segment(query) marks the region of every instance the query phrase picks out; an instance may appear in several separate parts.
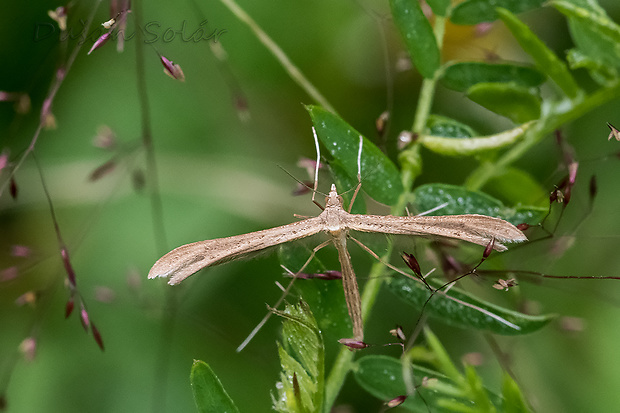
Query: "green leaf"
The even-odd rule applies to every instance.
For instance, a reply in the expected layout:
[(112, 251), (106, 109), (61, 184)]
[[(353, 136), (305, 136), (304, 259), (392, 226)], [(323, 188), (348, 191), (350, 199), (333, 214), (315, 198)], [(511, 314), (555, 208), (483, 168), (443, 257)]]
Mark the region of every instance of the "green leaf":
[(218, 378), (208, 364), (199, 360), (194, 360), (191, 370), (190, 376), (190, 380), (195, 402), (199, 412), (209, 413), (214, 412), (238, 413), (239, 411), (230, 397), (226, 392)]
[(488, 180), (484, 187), (485, 192), (491, 195), (499, 198), (512, 205), (519, 204), (539, 206), (542, 211), (548, 211), (549, 199), (549, 192), (528, 173), (522, 170), (511, 167), (507, 167), (501, 174), (495, 176)]
[(577, 6), (568, 1), (552, 0), (550, 4), (567, 16), (589, 27), (596, 32), (606, 36), (615, 43), (620, 43), (620, 27), (605, 14), (596, 12), (582, 7)]
[(414, 64), (423, 77), (429, 79), (433, 78), (440, 65), (440, 54), (431, 24), (427, 19), (422, 10), (420, 4), (417, 0), (390, 0), (391, 10), (394, 22), (400, 32), (405, 44)]
[[(462, 390), (450, 379), (438, 372), (419, 366), (409, 364), (413, 369), (413, 375), (417, 386), (415, 394), (407, 398), (400, 407), (413, 412), (438, 412), (448, 411), (443, 407), (449, 402), (454, 406), (460, 407), (461, 411), (472, 411), (473, 406), (469, 395)], [(399, 396), (406, 395), (407, 391), (403, 378), (403, 367), (400, 360), (395, 358), (381, 355), (373, 355), (359, 358), (354, 369), (354, 376), (358, 384), (371, 394), (381, 400), (387, 401)], [(426, 385), (419, 385), (424, 377), (430, 379)]]
[(531, 127), (534, 122), (530, 122), (521, 125), (510, 130), (489, 136), (465, 138), (461, 139), (457, 137), (453, 138), (452, 137), (432, 136), (423, 135), (418, 138), (419, 143), (431, 151), (448, 156), (469, 156), (479, 154), (491, 150), (503, 148), (516, 142), (523, 137), (525, 131)]
[(444, 346), (442, 344), (438, 337), (434, 334), (428, 326), (423, 329), (424, 333), (425, 341), (432, 355), (432, 364), (443, 374), (460, 386), (465, 383), (465, 379), (453, 362)]
[(478, 83), (467, 90), (467, 97), (478, 104), (493, 112), (510, 119), (516, 123), (522, 123), (539, 118), (541, 111), (541, 99), (536, 88), (527, 88), (513, 84), (497, 83)]
[(493, 413), (497, 411), (490, 399), (488, 393), (484, 387), (481, 378), (473, 366), (467, 365), (465, 367), (465, 375), (470, 396), (476, 407), (476, 411), (483, 412)]
[(502, 390), (503, 402), (503, 413), (527, 413), (531, 411), (528, 407), (524, 397), (517, 383), (512, 379), (508, 373), (503, 373), (503, 380)]
[(526, 87), (535, 87), (540, 85), (544, 82), (546, 78), (544, 74), (534, 68), (525, 66), (521, 66), (510, 64), (493, 64), (482, 62), (460, 62), (449, 65), (445, 70), (441, 79), (442, 84), (448, 88), (462, 92), (479, 83), (511, 83)]
[[(388, 286), (391, 291), (405, 302), (419, 309), (424, 308), (425, 313), (429, 316), (450, 325), (467, 329), (472, 328), (489, 331), (496, 334), (507, 335), (514, 335), (527, 334), (539, 330), (551, 321), (556, 316), (552, 315), (532, 316), (503, 308), (491, 303), (485, 302), (462, 291), (457, 288), (451, 288), (448, 293), (436, 292), (431, 298), (431, 293), (423, 283), (406, 277), (393, 277), (388, 282)], [(426, 281), (434, 288), (440, 288), (444, 283), (427, 277)]]
[(446, 16), (448, 8), (449, 8), (451, 1), (452, 0), (427, 0), (426, 2), (431, 8), (434, 14), (440, 16)]
[(441, 184), (427, 184), (417, 187), (414, 191), (415, 199), (413, 205), (416, 211), (421, 212), (427, 211), (445, 203), (447, 204), (442, 208), (432, 212), (431, 215), (478, 214), (502, 218), (516, 225), (523, 223), (536, 225), (543, 219), (547, 212), (547, 208), (532, 206), (507, 207), (500, 201), (482, 192), (468, 190), (460, 186)]
[[(611, 21), (603, 9), (594, 2), (573, 0), (572, 2), (561, 1), (553, 4), (562, 12), (569, 16), (568, 22), (570, 32), (579, 52), (576, 57), (574, 51), (568, 54), (573, 61), (578, 61), (589, 66), (588, 69), (593, 66), (600, 67), (599, 71), (604, 75), (608, 66), (614, 69), (620, 67), (620, 45), (617, 39), (620, 28), (617, 24)], [(594, 72), (595, 81), (601, 81), (599, 74)], [(580, 56), (589, 56), (588, 60)]]
[(455, 7), (452, 12), (450, 19), (452, 23), (459, 25), (473, 25), (484, 22), (491, 22), (497, 20), (498, 16), (496, 10), (497, 7), (502, 7), (515, 13), (519, 13), (541, 7), (544, 0), (496, 0), (492, 1), (488, 0), (466, 0)]
[(287, 305), (283, 311), (273, 310), (275, 314), (283, 318), (282, 343), (277, 346), (282, 366), (281, 381), (276, 385), (277, 395), (274, 399), (274, 410), (281, 412), (320, 412), (322, 408), (324, 387), (324, 350), (322, 338), (315, 320), (309, 308), (305, 302), (301, 301), (297, 306)]
[(618, 70), (614, 67), (601, 59), (592, 57), (584, 53), (579, 49), (572, 49), (568, 51), (567, 58), (571, 69), (576, 69), (583, 68), (589, 71), (591, 77), (599, 84), (605, 86), (613, 86), (615, 83), (618, 76)]
[(427, 128), (429, 135), (441, 137), (458, 138), (470, 138), (476, 136), (477, 134), (472, 128), (467, 125), (447, 117), (438, 115), (430, 115), (427, 121)]
[(534, 60), (538, 69), (552, 79), (568, 97), (572, 99), (578, 96), (580, 89), (563, 61), (560, 60), (529, 28), (512, 13), (506, 9), (498, 8), (497, 12), (502, 20), (522, 47)]
[[(332, 157), (337, 160), (344, 171), (357, 182), (359, 142), (361, 134), (354, 129), (340, 117), (320, 107), (311, 105), (306, 107), (311, 117), (319, 139)], [(389, 205), (396, 203), (403, 190), (399, 172), (393, 162), (375, 145), (363, 136), (361, 160), (362, 189), (371, 197), (379, 202)], [(340, 188), (341, 191), (350, 188)]]

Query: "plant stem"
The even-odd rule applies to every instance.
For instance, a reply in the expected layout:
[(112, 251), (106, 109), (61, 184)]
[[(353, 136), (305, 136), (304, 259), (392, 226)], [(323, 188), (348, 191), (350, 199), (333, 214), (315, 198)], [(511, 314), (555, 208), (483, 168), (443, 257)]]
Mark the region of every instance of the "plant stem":
[(165, 230), (163, 223), (163, 209), (161, 199), (159, 186), (158, 171), (153, 144), (151, 122), (150, 107), (147, 89), (145, 65), (144, 60), (143, 34), (141, 30), (142, 14), (141, 0), (137, 0), (134, 5), (134, 13), (136, 24), (139, 28), (136, 31), (136, 71), (138, 95), (140, 107), (141, 119), (141, 131), (142, 143), (146, 153), (146, 174), (149, 180), (149, 191), (151, 206), (153, 228), (155, 237), (155, 241), (158, 254), (163, 254), (168, 250), (167, 245)]
[[(142, 144), (146, 153), (146, 175), (149, 182), (149, 190), (153, 230), (155, 237), (155, 243), (158, 255), (164, 254), (168, 249), (167, 241), (164, 224), (163, 211), (158, 176), (158, 171), (152, 137), (151, 119), (144, 57), (144, 39), (142, 31), (143, 12), (142, 0), (134, 1), (133, 12), (137, 28), (136, 33), (136, 69), (138, 98), (140, 103)], [(153, 387), (152, 412), (166, 411), (166, 400), (169, 377), (170, 357), (170, 345), (173, 339), (176, 322), (177, 299), (178, 289), (166, 289), (166, 299), (162, 321), (160, 341), (156, 362), (155, 373), (156, 381)]]
[(298, 84), (305, 92), (319, 104), (331, 112), (336, 113), (335, 109), (328, 101), (303, 74), (299, 68), (290, 60), (286, 54), (261, 28), (234, 0), (220, 0), (234, 15), (251, 29), (259, 40), (272, 54), (279, 62), (294, 82)]
[[(414, 120), (412, 127), (412, 132), (417, 133), (423, 133), (433, 102), (438, 75), (441, 71), (441, 69), (435, 72), (432, 78), (425, 78), (422, 83)], [(435, 16), (435, 21), (433, 29), (438, 48), (441, 50), (443, 42), (443, 38), (445, 30), (445, 17)]]

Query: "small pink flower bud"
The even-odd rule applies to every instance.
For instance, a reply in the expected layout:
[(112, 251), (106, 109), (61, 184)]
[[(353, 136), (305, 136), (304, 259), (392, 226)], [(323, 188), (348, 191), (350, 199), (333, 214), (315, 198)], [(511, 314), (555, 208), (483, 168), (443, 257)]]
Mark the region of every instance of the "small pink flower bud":
[(170, 60), (163, 56), (160, 56), (160, 59), (164, 67), (164, 73), (174, 79), (184, 82), (185, 80), (184, 74), (180, 66), (181, 65), (176, 64)]
[(72, 314), (74, 307), (74, 299), (72, 295), (67, 302), (65, 308), (65, 318), (67, 318)]
[(526, 223), (522, 223), (517, 225), (517, 229), (521, 230), (519, 231), (524, 231), (530, 228), (530, 225)]
[(80, 306), (80, 320), (82, 325), (86, 332), (88, 329), (90, 325), (90, 321), (88, 313), (83, 303), (81, 303)]
[(101, 47), (109, 40), (111, 36), (111, 32), (106, 32), (101, 36), (97, 39), (89, 51), (88, 54), (89, 55), (96, 49), (100, 48)]
[(568, 167), (569, 173), (568, 182), (570, 186), (574, 185), (576, 178), (578, 167), (579, 166), (578, 162), (575, 161), (570, 163)]
[(94, 339), (102, 351), (105, 351), (103, 342), (102, 337), (99, 331), (95, 326), (95, 325), (91, 323), (91, 327)]
[(386, 402), (386, 406), (390, 408), (396, 407), (399, 406), (403, 403), (404, 403), (407, 398), (407, 396), (405, 395), (400, 395), (402, 396), (398, 396)]
[(420, 278), (422, 278), (421, 270), (418, 262), (414, 255), (409, 253), (403, 252), (401, 256), (404, 261), (409, 268), (414, 272), (414, 274)]
[(350, 338), (349, 339), (345, 338), (337, 340), (339, 343), (344, 345), (348, 347), (352, 350), (363, 349), (369, 347), (369, 345), (363, 341)]
[(495, 238), (492, 238), (490, 242), (487, 244), (483, 253), (483, 258), (486, 259), (490, 255), (493, 250), (495, 242)]
[(72, 288), (76, 286), (76, 280), (75, 273), (72, 267), (67, 249), (64, 246), (61, 250), (61, 256), (65, 270), (67, 274), (69, 283)]

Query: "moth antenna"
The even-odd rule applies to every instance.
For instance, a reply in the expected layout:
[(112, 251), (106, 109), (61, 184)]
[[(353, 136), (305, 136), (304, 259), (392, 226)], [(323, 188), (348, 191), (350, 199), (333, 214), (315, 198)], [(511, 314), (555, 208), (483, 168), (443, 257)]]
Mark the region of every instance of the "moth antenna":
[(361, 187), (361, 159), (363, 143), (363, 137), (361, 134), (359, 137), (359, 144), (357, 162), (357, 171), (358, 185), (357, 185), (353, 195), (349, 204), (348, 212), (350, 213), (355, 200)]
[(318, 186), (318, 176), (320, 161), (320, 148), (317, 134), (315, 129), (313, 125), (312, 129), (316, 152), (317, 156), (315, 169), (314, 184), (312, 199), (313, 203), (323, 210), (324, 209), (315, 199), (316, 194)]
[(449, 205), (448, 201), (443, 203), (435, 207), (421, 213), (415, 215), (418, 216), (422, 216), (430, 214), (445, 207)]

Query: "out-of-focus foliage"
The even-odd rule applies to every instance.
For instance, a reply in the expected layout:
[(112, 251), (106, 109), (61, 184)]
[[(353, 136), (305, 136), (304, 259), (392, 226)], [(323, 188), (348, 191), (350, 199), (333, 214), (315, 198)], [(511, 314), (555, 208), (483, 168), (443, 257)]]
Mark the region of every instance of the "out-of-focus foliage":
[[(619, 403), (616, 345), (619, 285), (617, 280), (543, 279), (535, 275), (614, 275), (619, 265), (614, 250), (620, 228), (616, 213), (618, 166), (613, 156), (619, 142), (607, 140), (606, 121), (617, 126), (619, 7), (615, 1), (553, 1), (541, 9), (541, 1), (463, 1), (453, 10), (449, 1), (390, 1), (240, 4), (282, 53), (270, 53), (255, 26), (222, 2), (135, 2), (132, 14), (110, 13), (110, 7), (124, 2), (71, 2), (66, 11), (66, 31), (61, 33), (59, 4), (47, 1), (13, 2), (3, 8), (0, 99), (0, 402), (11, 412), (195, 411), (194, 397), (206, 406), (212, 401), (244, 411), (270, 411), (275, 383), (294, 367), (304, 370), (320, 398), (325, 384), (329, 398), (330, 371), (349, 321), (338, 281), (300, 280), (292, 293), (304, 296), (325, 338), (309, 353), (297, 352), (294, 338), (277, 350), (281, 320), (274, 316), (241, 354), (234, 350), (280, 296), (281, 263), (300, 266), (320, 240), (302, 243), (273, 255), (205, 270), (176, 288), (145, 278), (152, 263), (171, 248), (193, 241), (229, 236), (292, 222), (294, 214), (315, 215), (321, 212), (305, 197), (291, 196), (297, 185), (278, 165), (303, 181), (314, 179), (296, 161), (315, 157), (310, 124), (316, 127), (326, 159), (342, 193), (357, 184), (357, 143), (363, 135), (362, 188), (369, 196), (403, 214), (405, 203), (422, 212), (445, 202), (437, 193), (450, 194), (447, 207), (459, 214), (463, 200), (482, 205), (515, 222), (539, 223), (551, 190), (572, 191), (570, 205), (555, 205), (544, 230), (527, 232), (534, 239), (553, 236), (488, 258), (475, 280), (465, 279), (463, 301), (510, 315), (536, 333), (485, 340), (477, 330), (450, 328), (451, 315), (433, 314), (423, 344), (408, 352), (417, 385), (424, 374), (444, 385), (431, 407), (457, 409), (469, 401), (507, 411), (603, 411)], [(403, 388), (399, 346), (358, 351), (351, 366), (355, 380), (335, 401), (361, 411), (377, 411)], [(364, 330), (369, 343), (395, 341), (386, 331), (401, 323), (410, 332), (420, 314), (386, 289), (380, 292)], [(438, 279), (451, 258), (476, 265), (482, 252), (466, 248), (451, 256), (452, 246), (395, 240), (395, 248), (417, 253), (424, 275), (434, 267)], [(518, 269), (526, 272), (508, 292), (490, 287), (499, 277), (485, 278), (483, 270)], [(122, 54), (115, 37), (87, 54), (106, 29), (101, 24), (119, 24), (128, 19)], [(359, 283), (364, 284), (375, 261), (350, 242)], [(340, 269), (335, 254), (326, 247), (306, 270), (317, 273)], [(494, 356), (509, 365), (517, 381), (499, 375)], [(298, 73), (339, 113), (328, 112)], [(382, 238), (367, 243), (381, 255), (389, 243)], [(377, 132), (375, 120), (389, 109), (387, 128)], [(321, 170), (319, 190), (326, 191), (333, 177)], [(299, 384), (304, 382), (295, 374), (286, 390), (295, 397)], [(320, 355), (316, 374), (302, 354)], [(393, 381), (372, 382), (383, 366)], [(561, 127), (564, 145), (555, 145), (553, 130)], [(460, 370), (460, 357), (482, 364)], [(592, 174), (597, 174), (598, 197), (592, 202)], [(453, 405), (445, 399), (450, 390), (460, 392)], [(388, 210), (366, 198), (368, 209)], [(135, 32), (138, 21), (144, 31), (141, 43)], [(215, 398), (204, 397), (203, 389), (214, 389)], [(53, 218), (42, 183), (55, 209)], [(316, 400), (306, 406), (332, 407)], [(579, 162), (575, 181), (569, 175)], [(73, 65), (65, 68), (79, 46)], [(441, 42), (433, 36), (445, 29)], [(144, 144), (145, 130), (153, 144)]]

